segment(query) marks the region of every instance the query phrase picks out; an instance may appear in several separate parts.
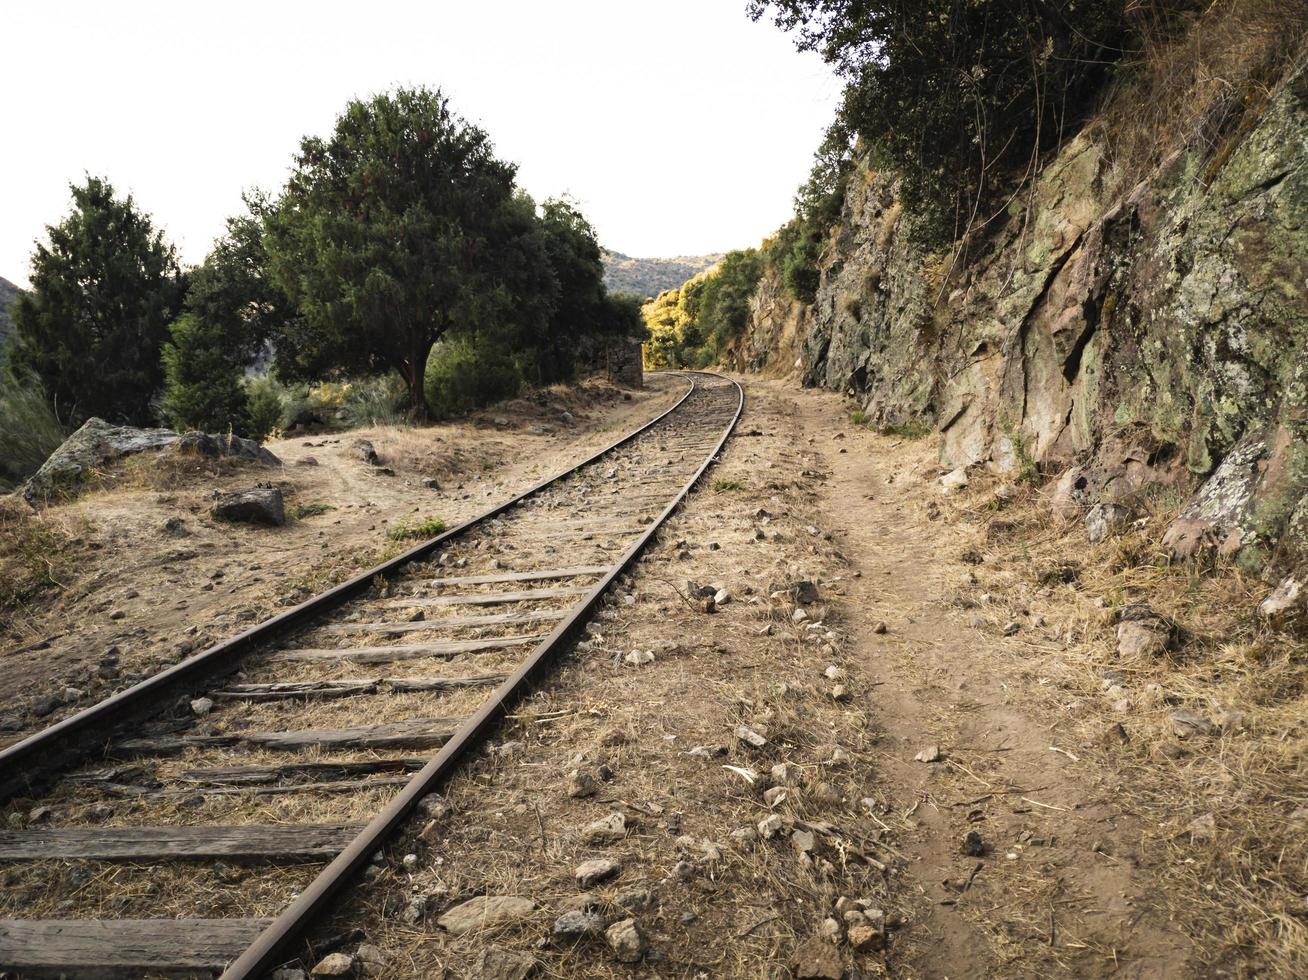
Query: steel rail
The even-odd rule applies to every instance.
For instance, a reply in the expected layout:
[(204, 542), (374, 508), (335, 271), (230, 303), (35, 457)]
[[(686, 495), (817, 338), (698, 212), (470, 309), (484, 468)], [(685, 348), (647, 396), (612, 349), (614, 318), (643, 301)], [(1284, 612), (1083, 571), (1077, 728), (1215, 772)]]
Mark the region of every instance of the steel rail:
[(721, 451), (744, 410), (744, 391), (736, 381), (726, 378), (736, 389), (738, 398), (735, 412), (712, 451), (664, 510), (588, 595), (456, 732), (445, 746), (301, 893), (220, 976), (219, 980), (259, 980), (283, 962), (291, 945), (412, 812), (422, 798), (436, 789), (451, 775), (462, 755), (498, 720), (508, 705), (519, 697), (548, 662), (553, 654), (579, 631), (610, 585), (634, 563), (662, 526), (679, 507)]
[(217, 678), (236, 669), (242, 658), (261, 645), (333, 609), (366, 590), (377, 576), (392, 578), (408, 563), (423, 559), (438, 548), (593, 463), (640, 436), (678, 410), (695, 389), (694, 378), (687, 378), (689, 385), (680, 398), (665, 411), (579, 463), (539, 483), (495, 507), (472, 518), (281, 613), (15, 743), (0, 750), (0, 803), (25, 790), (98, 748), (115, 729), (156, 712), (199, 681)]

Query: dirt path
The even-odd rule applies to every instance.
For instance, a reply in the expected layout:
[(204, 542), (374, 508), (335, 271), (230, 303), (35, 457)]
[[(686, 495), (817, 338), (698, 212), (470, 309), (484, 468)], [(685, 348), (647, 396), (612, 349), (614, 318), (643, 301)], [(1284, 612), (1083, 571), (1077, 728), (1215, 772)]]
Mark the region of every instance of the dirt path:
[[(896, 957), (905, 975), (938, 977), (1057, 975), (1141, 977), (1187, 976), (1188, 941), (1168, 928), (1151, 906), (1151, 879), (1135, 865), (1139, 823), (1114, 801), (1114, 776), (1080, 760), (1081, 748), (1060, 735), (1059, 718), (1022, 708), (1024, 679), (990, 670), (985, 645), (1019, 641), (983, 635), (947, 600), (971, 575), (945, 525), (921, 518), (922, 496), (937, 494), (926, 453), (849, 425), (840, 398), (810, 392), (794, 393), (767, 383), (752, 386), (756, 397), (775, 398), (793, 407), (799, 428), (816, 436), (815, 458), (829, 473), (817, 496), (822, 522), (858, 577), (851, 581), (843, 608), (854, 644), (847, 656), (861, 663), (874, 692), (870, 709), (881, 735), (878, 785), (901, 806), (900, 847), (909, 858), (900, 894), (914, 897), (914, 926)], [(979, 833), (985, 851), (978, 857), (962, 853), (967, 833)], [(942, 760), (925, 764), (914, 757), (934, 744)], [(873, 631), (878, 620), (889, 626), (884, 636)]]

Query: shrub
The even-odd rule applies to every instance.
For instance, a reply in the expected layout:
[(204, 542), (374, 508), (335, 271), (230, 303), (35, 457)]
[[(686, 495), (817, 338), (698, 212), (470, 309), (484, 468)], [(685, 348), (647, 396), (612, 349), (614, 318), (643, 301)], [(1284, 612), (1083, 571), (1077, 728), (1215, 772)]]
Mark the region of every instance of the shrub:
[(17, 374), (8, 370), (0, 370), (0, 489), (8, 490), (33, 474), (65, 438), (66, 434), (40, 384), (34, 377)]
[(426, 540), (437, 536), (446, 530), (446, 523), (441, 518), (429, 518), (419, 523), (411, 524), (404, 521), (398, 522), (389, 529), (387, 533), (388, 538), (393, 541), (417, 540)]
[(446, 418), (473, 410), (517, 395), (522, 385), (522, 372), (512, 356), (497, 344), (472, 337), (463, 336), (443, 341), (434, 348), (427, 367), (427, 400), (434, 417)]
[(358, 428), (382, 425), (407, 425), (408, 417), (405, 409), (406, 395), (402, 382), (392, 375), (351, 383), (340, 404), (344, 423), (351, 428)]
[(286, 410), (286, 391), (272, 376), (246, 378), (244, 384), (247, 397), (248, 429), (250, 437), (262, 441), (283, 427)]
[(242, 383), (242, 368), (232, 357), (225, 328), (188, 312), (171, 324), (169, 330), (171, 338), (162, 351), (165, 387), (161, 410), (168, 422), (179, 431), (197, 430), (213, 433), (234, 431), (241, 435), (249, 435), (251, 430), (247, 392)]

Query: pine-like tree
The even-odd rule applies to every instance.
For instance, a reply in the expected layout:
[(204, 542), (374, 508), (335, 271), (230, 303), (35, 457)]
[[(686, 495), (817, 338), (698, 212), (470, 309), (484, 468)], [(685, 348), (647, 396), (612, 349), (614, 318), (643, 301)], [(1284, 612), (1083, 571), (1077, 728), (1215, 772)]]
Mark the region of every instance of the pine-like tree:
[(152, 418), (151, 403), (162, 382), (160, 352), (167, 335), (167, 325), (176, 317), (186, 286), (173, 249), (129, 197), (118, 199), (111, 185), (102, 178), (88, 177), (83, 186), (72, 185), (73, 210), (61, 223), (47, 227), (49, 244), (38, 243), (31, 265), (31, 289), (20, 296), (13, 311), (16, 334), (15, 364), (36, 371), (64, 421), (79, 422), (92, 415), (135, 424), (148, 424)]

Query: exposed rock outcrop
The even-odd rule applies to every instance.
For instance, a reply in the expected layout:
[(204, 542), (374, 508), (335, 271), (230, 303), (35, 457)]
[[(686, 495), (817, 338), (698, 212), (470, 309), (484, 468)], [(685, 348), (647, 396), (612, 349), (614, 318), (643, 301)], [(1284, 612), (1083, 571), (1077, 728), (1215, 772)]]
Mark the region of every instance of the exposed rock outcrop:
[(879, 425), (928, 422), (942, 433), (942, 463), (949, 468), (978, 463), (1009, 473), (1038, 466), (1065, 474), (1050, 495), (1056, 509), (1071, 520), (1097, 504), (1121, 504), (1162, 482), (1189, 491), (1209, 480), (1169, 535), (1169, 543), (1180, 556), (1215, 550), (1257, 567), (1273, 556), (1300, 560), (1308, 541), (1308, 175), (1308, 75), (1290, 78), (1226, 145), (1176, 152), (1142, 182), (1126, 185), (1106, 150), (1110, 136), (1093, 127), (1074, 138), (1013, 203), (1003, 223), (961, 256), (927, 252), (913, 242), (913, 217), (899, 207), (894, 176), (863, 166), (850, 181), (842, 216), (823, 253), (817, 301), (810, 309), (785, 308), (774, 269), (757, 291), (753, 320), (727, 360), (735, 368), (790, 371), (798, 348), (804, 382), (849, 393)]
[(33, 506), (43, 505), (55, 499), (73, 496), (97, 472), (124, 458), (146, 452), (167, 453), (183, 456), (211, 458), (229, 457), (267, 466), (279, 466), (281, 460), (256, 442), (235, 436), (213, 435), (197, 432), (181, 434), (169, 429), (147, 429), (114, 425), (94, 416), (67, 439), (21, 488), (22, 496)]

